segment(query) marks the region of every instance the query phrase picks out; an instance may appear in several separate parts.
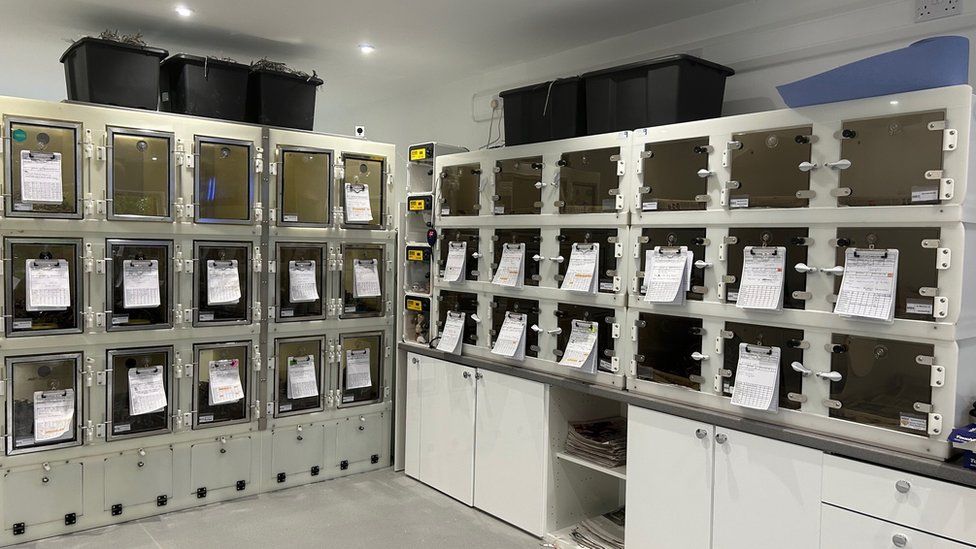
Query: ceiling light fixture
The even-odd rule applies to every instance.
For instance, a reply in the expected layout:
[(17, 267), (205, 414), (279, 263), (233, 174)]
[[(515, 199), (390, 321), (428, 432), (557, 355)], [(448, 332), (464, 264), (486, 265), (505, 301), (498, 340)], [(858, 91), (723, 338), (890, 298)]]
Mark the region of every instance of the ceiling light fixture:
[(899, 104), (899, 101), (895, 100), (891, 100), (889, 103), (889, 104), (894, 106)]
[(362, 54), (369, 54), (375, 51), (375, 47), (372, 45), (367, 43), (363, 43), (358, 46)]
[(193, 10), (184, 5), (178, 5), (173, 9), (179, 16), (184, 17), (189, 17), (194, 14)]

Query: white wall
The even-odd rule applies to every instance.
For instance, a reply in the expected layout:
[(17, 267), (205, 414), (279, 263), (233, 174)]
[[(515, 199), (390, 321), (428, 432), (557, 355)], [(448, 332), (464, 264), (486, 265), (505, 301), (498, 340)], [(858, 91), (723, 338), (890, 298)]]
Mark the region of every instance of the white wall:
[(961, 16), (914, 24), (914, 0), (759, 0), (563, 52), (558, 54), (452, 83), (448, 74), (421, 93), (392, 97), (387, 101), (349, 109), (321, 104), (316, 119), (323, 129), (348, 132), (355, 124), (365, 124), (369, 138), (397, 143), (402, 164), (408, 144), (434, 140), (477, 149), (488, 141), (488, 100), (499, 91), (563, 76), (677, 52), (686, 52), (733, 67), (738, 73), (728, 81), (724, 113), (729, 115), (784, 107), (774, 87), (866, 56), (901, 47), (922, 37), (946, 34), (965, 35), (976, 44), (976, 0), (963, 0)]

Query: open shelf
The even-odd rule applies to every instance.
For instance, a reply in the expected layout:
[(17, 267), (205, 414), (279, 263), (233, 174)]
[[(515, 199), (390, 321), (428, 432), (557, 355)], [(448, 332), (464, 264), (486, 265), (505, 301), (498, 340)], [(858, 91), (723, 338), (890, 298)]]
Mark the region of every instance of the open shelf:
[(556, 549), (584, 549), (572, 538), (572, 532), (575, 527), (575, 525), (553, 532), (547, 533), (544, 538), (545, 542), (550, 544)]
[(626, 465), (610, 468), (597, 464), (583, 458), (572, 455), (565, 452), (557, 452), (555, 457), (590, 469), (622, 480), (626, 480)]

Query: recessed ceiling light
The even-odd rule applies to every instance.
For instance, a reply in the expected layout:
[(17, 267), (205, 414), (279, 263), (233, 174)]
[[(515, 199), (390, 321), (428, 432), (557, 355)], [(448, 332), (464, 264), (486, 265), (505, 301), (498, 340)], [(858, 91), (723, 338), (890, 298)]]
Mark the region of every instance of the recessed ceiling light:
[(896, 100), (892, 100), (888, 103), (891, 105), (898, 105), (899, 103), (900, 102)]
[(372, 45), (367, 43), (363, 43), (358, 46), (362, 54), (369, 54), (375, 51), (375, 47)]
[(186, 6), (182, 5), (177, 5), (174, 9), (177, 14), (182, 17), (189, 17), (194, 14), (194, 11)]

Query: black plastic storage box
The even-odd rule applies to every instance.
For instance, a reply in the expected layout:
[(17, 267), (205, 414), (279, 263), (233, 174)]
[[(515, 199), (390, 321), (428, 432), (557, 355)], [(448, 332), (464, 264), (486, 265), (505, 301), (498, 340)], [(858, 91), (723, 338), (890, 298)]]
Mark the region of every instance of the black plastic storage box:
[(73, 43), (60, 58), (65, 70), (68, 100), (72, 100), (129, 107), (156, 110), (159, 98), (159, 62), (169, 54), (165, 49), (134, 45), (92, 37), (85, 37)]
[(716, 117), (721, 116), (726, 77), (735, 74), (731, 68), (688, 55), (680, 54), (583, 74), (586, 91), (586, 117), (588, 134), (592, 135)]
[(505, 130), (505, 144), (509, 146), (582, 136), (586, 134), (584, 92), (582, 81), (579, 77), (571, 77), (500, 92), (503, 103)]
[(216, 118), (235, 121), (245, 121), (249, 65), (235, 62), (180, 53), (167, 58), (160, 66), (160, 109), (169, 112)]
[(308, 77), (265, 69), (252, 69), (249, 76), (247, 102), (247, 120), (258, 124), (309, 130), (313, 128), (316, 93), (318, 86), (323, 85), (323, 80), (314, 76)]

